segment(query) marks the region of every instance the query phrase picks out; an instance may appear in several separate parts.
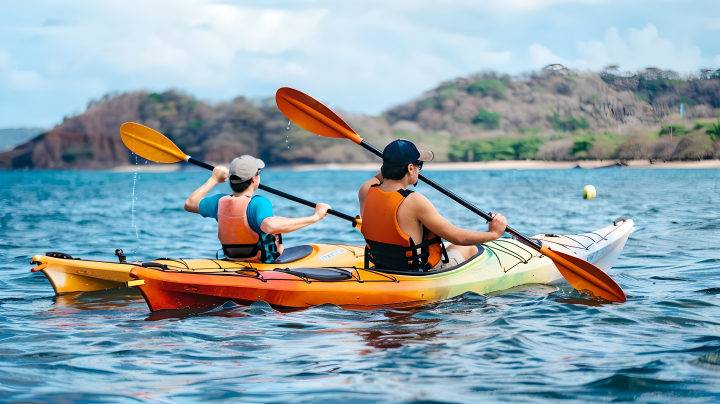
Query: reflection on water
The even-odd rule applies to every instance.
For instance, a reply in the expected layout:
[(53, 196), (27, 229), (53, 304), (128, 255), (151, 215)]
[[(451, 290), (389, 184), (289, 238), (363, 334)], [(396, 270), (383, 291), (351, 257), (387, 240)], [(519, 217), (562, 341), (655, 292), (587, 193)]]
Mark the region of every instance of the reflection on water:
[[(0, 267), (0, 402), (170, 402), (203, 401), (262, 402), (476, 402), (481, 401), (536, 402), (572, 401), (717, 402), (720, 386), (720, 317), (717, 298), (720, 288), (720, 211), (720, 173), (716, 170), (634, 170), (614, 169), (529, 172), (433, 172), (431, 176), (482, 208), (506, 214), (512, 226), (526, 233), (576, 233), (603, 227), (619, 216), (634, 218), (637, 228), (611, 274), (630, 296), (625, 305), (593, 302), (567, 286), (526, 285), (486, 296), (471, 294), (413, 309), (394, 308), (363, 312), (326, 305), (282, 314), (260, 301), (246, 308), (229, 303), (215, 309), (149, 312), (138, 290), (122, 289), (57, 296), (40, 273), (29, 273), (31, 256), (46, 251), (59, 251), (84, 258), (115, 261), (114, 248), (138, 252), (138, 259), (212, 256), (217, 248), (215, 222), (184, 212), (182, 204), (189, 193), (206, 180), (207, 173), (137, 174), (135, 220), (138, 232), (132, 226), (132, 174), (88, 172), (0, 172)], [(268, 171), (262, 178), (269, 185), (307, 199), (328, 202), (337, 210), (356, 215), (355, 189), (372, 173), (337, 172), (303, 173)], [(329, 218), (285, 238), (286, 245), (309, 241), (361, 244), (361, 235), (344, 222)], [(416, 190), (425, 193), (452, 222), (483, 230), (485, 222), (420, 184)], [(310, 214), (309, 209), (271, 196), (277, 215), (296, 216)], [(598, 188), (598, 198), (585, 202), (579, 194), (587, 183)]]

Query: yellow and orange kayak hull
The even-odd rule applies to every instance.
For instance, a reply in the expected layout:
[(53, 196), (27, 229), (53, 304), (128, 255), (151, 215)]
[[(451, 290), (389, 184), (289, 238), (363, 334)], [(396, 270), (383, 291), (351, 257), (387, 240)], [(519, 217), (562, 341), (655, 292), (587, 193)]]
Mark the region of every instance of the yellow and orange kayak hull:
[[(563, 280), (553, 261), (514, 239), (500, 239), (483, 245), (482, 251), (468, 261), (448, 270), (426, 273), (403, 273), (347, 267), (322, 268), (298, 267), (291, 269), (278, 268), (258, 271), (246, 269), (234, 271), (226, 270), (201, 273), (186, 270), (176, 265), (162, 269), (138, 267), (132, 268), (131, 275), (136, 280), (129, 283), (140, 289), (151, 310), (198, 308), (214, 307), (229, 301), (244, 305), (263, 300), (278, 309), (296, 309), (325, 304), (332, 304), (349, 309), (368, 310), (391, 307), (413, 307), (450, 298), (469, 292), (485, 294), (501, 291), (525, 284), (553, 284)], [(534, 238), (553, 246), (553, 250), (565, 252), (590, 261), (607, 271), (613, 265), (634, 227), (632, 221), (628, 220), (594, 232), (575, 236), (539, 235)]]

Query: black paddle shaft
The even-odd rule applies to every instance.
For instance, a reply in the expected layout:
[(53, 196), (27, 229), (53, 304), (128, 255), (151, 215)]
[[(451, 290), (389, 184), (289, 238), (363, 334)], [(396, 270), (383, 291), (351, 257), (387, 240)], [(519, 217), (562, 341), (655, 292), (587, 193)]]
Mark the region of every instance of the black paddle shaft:
[[(447, 196), (481, 217), (488, 221), (492, 221), (493, 217), (457, 195), (431, 179), (420, 173), (418, 178), (433, 188)], [(521, 240), (532, 247), (538, 250), (541, 248), (537, 243), (529, 239), (509, 226), (506, 227), (506, 232)], [(359, 144), (372, 153), (382, 158), (382, 151), (363, 141)]]
[[(312, 208), (316, 208), (316, 203), (305, 200), (267, 186), (260, 184), (259, 189), (278, 196)], [(349, 215), (330, 209), (327, 214), (349, 221), (355, 225), (355, 218)], [(191, 157), (188, 157), (187, 162), (212, 171), (215, 167), (206, 163), (195, 159)]]

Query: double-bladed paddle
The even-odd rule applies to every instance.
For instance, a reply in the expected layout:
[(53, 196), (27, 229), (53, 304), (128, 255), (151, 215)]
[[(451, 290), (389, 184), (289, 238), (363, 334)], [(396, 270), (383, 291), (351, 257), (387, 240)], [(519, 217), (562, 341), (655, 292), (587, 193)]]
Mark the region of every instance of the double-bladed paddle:
[[(382, 152), (366, 142), (346, 123), (330, 109), (315, 99), (297, 90), (285, 87), (278, 90), (276, 94), (276, 102), (279, 109), (286, 117), (299, 126), (318, 135), (333, 138), (349, 139), (377, 156), (382, 157)], [(539, 242), (530, 239), (508, 226), (505, 231), (532, 248), (551, 259), (567, 282), (576, 289), (607, 300), (618, 302), (624, 302), (628, 299), (620, 287), (612, 278), (599, 268), (591, 263), (579, 258), (559, 251), (555, 251)], [(424, 175), (420, 172), (419, 179), (449, 197), (474, 213), (489, 221), (494, 220), (491, 216)]]
[[(128, 122), (121, 125), (120, 132), (123, 143), (132, 151), (138, 155), (148, 160), (160, 163), (174, 163), (180, 161), (184, 161), (212, 171), (215, 167), (209, 164), (195, 159), (181, 151), (172, 141), (162, 134), (150, 128), (140, 124)], [(316, 204), (314, 203), (274, 189), (260, 183), (259, 189), (281, 197), (304, 205), (315, 209)], [(327, 214), (349, 221), (360, 231), (361, 226), (361, 219), (330, 209)]]

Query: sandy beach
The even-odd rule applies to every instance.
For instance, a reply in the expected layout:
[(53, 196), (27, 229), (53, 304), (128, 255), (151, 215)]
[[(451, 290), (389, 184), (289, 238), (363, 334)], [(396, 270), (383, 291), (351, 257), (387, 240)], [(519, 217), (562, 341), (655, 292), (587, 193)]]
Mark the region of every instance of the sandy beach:
[[(508, 160), (504, 161), (472, 162), (442, 162), (425, 164), (423, 169), (427, 171), (489, 170), (555, 170), (579, 168), (590, 169), (608, 167), (618, 165), (617, 161), (606, 160), (602, 161), (598, 160), (559, 162), (532, 160)], [(623, 168), (658, 169), (699, 169), (720, 168), (720, 160), (714, 158), (713, 160), (661, 162), (651, 162), (644, 160), (627, 161), (622, 164)], [(281, 168), (299, 171), (338, 170), (361, 171), (379, 171), (380, 163), (366, 163), (364, 164), (312, 164), (293, 166), (286, 166)], [(281, 169), (279, 166), (274, 169)]]
[(173, 172), (181, 170), (183, 165), (179, 163), (165, 164), (156, 163), (152, 162), (148, 162), (147, 164), (131, 165), (125, 165), (119, 166), (112, 168), (112, 172), (131, 172), (156, 173)]
[[(474, 162), (445, 162), (429, 163), (424, 166), (424, 171), (462, 171), (485, 170), (557, 170), (578, 168), (589, 169), (608, 167), (618, 165), (617, 161), (606, 160), (602, 161), (594, 160), (559, 162), (532, 160), (506, 160), (504, 161)], [(621, 163), (623, 168), (636, 169), (720, 169), (720, 159), (711, 160), (660, 162), (650, 162), (646, 160), (634, 160)], [(329, 164), (310, 164), (286, 166), (268, 166), (268, 170), (317, 171), (331, 170), (344, 171), (379, 171), (380, 163), (353, 163), (343, 164), (331, 163)], [(182, 163), (168, 164), (149, 163), (141, 165), (125, 165), (113, 168), (113, 172), (151, 172), (158, 173), (179, 171), (184, 168)]]

